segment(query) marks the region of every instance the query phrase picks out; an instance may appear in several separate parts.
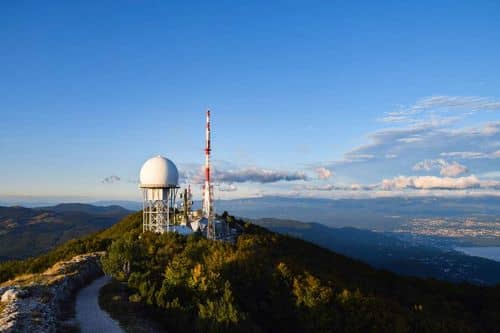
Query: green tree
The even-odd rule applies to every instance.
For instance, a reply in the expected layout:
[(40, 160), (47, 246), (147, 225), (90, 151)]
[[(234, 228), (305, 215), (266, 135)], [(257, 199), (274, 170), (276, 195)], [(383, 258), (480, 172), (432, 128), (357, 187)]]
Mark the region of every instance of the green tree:
[(126, 281), (132, 272), (134, 263), (137, 267), (137, 264), (142, 255), (141, 246), (129, 236), (130, 237), (123, 238), (113, 241), (107, 253), (101, 260), (104, 272), (120, 281)]

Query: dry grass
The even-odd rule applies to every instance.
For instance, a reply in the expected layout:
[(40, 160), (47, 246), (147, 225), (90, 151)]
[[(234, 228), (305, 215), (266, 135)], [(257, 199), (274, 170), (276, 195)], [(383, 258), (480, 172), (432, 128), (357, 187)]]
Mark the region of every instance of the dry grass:
[(18, 276), (14, 279), (3, 282), (0, 286), (1, 287), (16, 285), (20, 285), (23, 286), (31, 284), (36, 282), (40, 279), (40, 275), (38, 274), (26, 274)]
[(0, 284), (0, 287), (16, 285), (25, 286), (34, 285), (32, 284), (50, 285), (69, 275), (78, 274), (78, 261), (85, 257), (90, 255), (97, 254), (101, 255), (105, 252), (98, 252), (89, 254), (79, 255), (67, 261), (55, 263), (52, 267), (48, 268), (45, 272), (37, 274), (28, 274), (20, 275), (13, 279)]
[(27, 286), (35, 284), (45, 285), (49, 285), (59, 280), (65, 276), (64, 274), (47, 274), (44, 273), (40, 274), (27, 274), (19, 276), (12, 280), (7, 281), (1, 284), (2, 287), (7, 286), (17, 285), (22, 286)]

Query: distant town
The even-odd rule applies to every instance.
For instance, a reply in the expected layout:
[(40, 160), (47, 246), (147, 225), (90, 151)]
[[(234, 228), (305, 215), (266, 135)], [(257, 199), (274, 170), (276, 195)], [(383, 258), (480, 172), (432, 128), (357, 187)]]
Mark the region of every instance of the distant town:
[(493, 217), (475, 217), (436, 217), (414, 218), (410, 218), (408, 222), (403, 224), (393, 232), (404, 233), (409, 233), (419, 235), (455, 238), (468, 238), (491, 239), (500, 238), (500, 219)]

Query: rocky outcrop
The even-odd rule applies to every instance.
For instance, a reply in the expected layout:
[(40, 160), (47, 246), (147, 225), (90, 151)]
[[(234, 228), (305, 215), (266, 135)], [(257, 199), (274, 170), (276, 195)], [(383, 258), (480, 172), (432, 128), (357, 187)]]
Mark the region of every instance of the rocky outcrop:
[(70, 300), (78, 290), (99, 276), (103, 274), (100, 264), (100, 257), (104, 254), (99, 252), (76, 256), (70, 260), (58, 263), (43, 273), (23, 276), (4, 284), (0, 289), (0, 332), (56, 332), (59, 316), (64, 305)]

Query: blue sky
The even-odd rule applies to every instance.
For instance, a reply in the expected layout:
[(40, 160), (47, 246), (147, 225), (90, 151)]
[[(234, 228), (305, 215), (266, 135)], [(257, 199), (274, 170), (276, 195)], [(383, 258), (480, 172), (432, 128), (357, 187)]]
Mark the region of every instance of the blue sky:
[(53, 196), (96, 199), (140, 199), (136, 181), (140, 166), (149, 157), (160, 153), (172, 159), (189, 182), (195, 183), (203, 159), (204, 111), (209, 106), (213, 111), (213, 138), (215, 163), (221, 198), (279, 194), (319, 197), (355, 197), (397, 195), (459, 195), (496, 194), (500, 186), (500, 4), (496, 1), (385, 2), (319, 1), (190, 2), (131, 1), (87, 2), (71, 1), (51, 2), (27, 1), (0, 4), (0, 182), (0, 196)]

